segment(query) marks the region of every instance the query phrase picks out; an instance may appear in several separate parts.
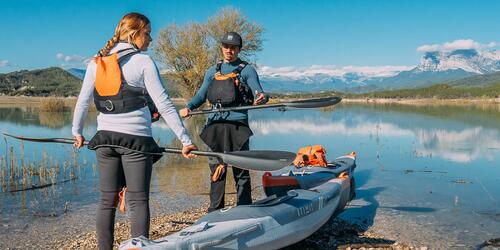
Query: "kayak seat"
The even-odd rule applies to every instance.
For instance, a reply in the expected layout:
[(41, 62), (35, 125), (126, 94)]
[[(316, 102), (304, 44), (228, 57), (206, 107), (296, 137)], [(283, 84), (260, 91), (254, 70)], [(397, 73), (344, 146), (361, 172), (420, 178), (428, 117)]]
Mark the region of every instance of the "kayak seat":
[(301, 187), (295, 176), (273, 176), (270, 172), (266, 172), (262, 177), (262, 183), (264, 191), (267, 197), (271, 197), (274, 195), (278, 197), (286, 196), (288, 191), (295, 189), (300, 189)]

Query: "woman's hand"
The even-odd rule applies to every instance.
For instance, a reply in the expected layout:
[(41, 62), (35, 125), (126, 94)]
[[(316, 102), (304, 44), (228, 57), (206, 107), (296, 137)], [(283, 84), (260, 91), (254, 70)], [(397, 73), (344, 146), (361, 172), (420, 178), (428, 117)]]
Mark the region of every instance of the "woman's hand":
[(84, 137), (80, 135), (81, 136), (74, 136), (75, 141), (74, 146), (74, 147), (78, 148), (78, 149), (82, 147), (85, 140), (85, 138)]
[(265, 102), (266, 97), (265, 97), (264, 93), (260, 93), (257, 89), (255, 92), (255, 96), (256, 98), (254, 102), (254, 105), (258, 105), (266, 103)]
[(197, 155), (189, 153), (193, 150), (197, 150), (198, 149), (194, 144), (190, 144), (192, 145), (184, 146), (183, 145), (182, 152), (183, 157), (190, 159), (197, 157)]
[(188, 117), (190, 114), (189, 114), (191, 110), (188, 108), (184, 108), (180, 110), (179, 113), (182, 118)]

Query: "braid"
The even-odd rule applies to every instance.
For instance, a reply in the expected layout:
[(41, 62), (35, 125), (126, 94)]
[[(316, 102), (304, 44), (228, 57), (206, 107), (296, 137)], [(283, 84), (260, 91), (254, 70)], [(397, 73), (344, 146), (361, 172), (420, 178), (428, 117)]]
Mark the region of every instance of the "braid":
[(118, 43), (119, 39), (119, 37), (115, 35), (111, 39), (107, 41), (106, 45), (100, 50), (99, 51), (99, 55), (104, 56), (108, 55), (109, 51)]

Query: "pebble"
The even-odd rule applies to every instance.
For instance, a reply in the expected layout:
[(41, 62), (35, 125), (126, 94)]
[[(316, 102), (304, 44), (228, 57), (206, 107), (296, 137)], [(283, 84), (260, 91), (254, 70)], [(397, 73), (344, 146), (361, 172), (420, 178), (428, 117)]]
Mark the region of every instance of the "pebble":
[[(314, 249), (325, 249), (360, 250), (358, 249), (373, 250), (391, 249), (402, 250), (427, 250), (427, 247), (413, 247), (400, 242), (384, 238), (383, 236), (376, 233), (364, 230), (362, 226), (348, 222), (338, 218), (334, 218), (328, 222), (316, 232), (304, 240), (293, 245), (283, 248), (283, 250)], [(205, 214), (208, 203), (200, 207), (186, 211), (157, 217), (151, 219), (150, 234), (150, 239), (157, 239), (178, 231), (190, 225)], [(36, 248), (61, 249), (97, 249), (97, 245), (95, 232), (87, 232), (82, 234), (72, 235), (67, 235), (66, 239), (60, 240), (53, 240), (47, 239), (51, 242), (42, 246), (30, 246)], [(130, 238), (130, 224), (127, 222), (117, 222), (115, 226), (115, 236), (114, 249), (118, 248), (120, 242), (124, 241)], [(230, 206), (234, 205), (234, 198), (229, 198), (226, 205)]]

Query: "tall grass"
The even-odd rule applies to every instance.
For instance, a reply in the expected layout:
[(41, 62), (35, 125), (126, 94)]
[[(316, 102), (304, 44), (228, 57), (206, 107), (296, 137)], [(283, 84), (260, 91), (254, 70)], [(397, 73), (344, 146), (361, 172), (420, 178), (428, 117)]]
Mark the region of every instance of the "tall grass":
[(64, 111), (65, 102), (62, 99), (53, 97), (47, 97), (49, 98), (44, 98), (41, 103), (40, 109), (43, 111), (48, 112), (60, 112)]
[[(52, 186), (52, 193), (55, 194), (57, 184), (77, 179), (84, 171), (78, 161), (78, 152), (74, 149), (69, 159), (67, 158), (63, 160), (62, 164), (58, 161), (49, 156), (43, 149), (41, 159), (36, 160), (35, 152), (33, 152), (33, 160), (31, 161), (25, 158), (25, 148), (22, 142), (19, 148), (21, 152), (15, 152), (14, 147), (6, 144), (6, 149), (7, 155), (0, 155), (0, 187), (2, 192), (16, 192), (41, 188), (45, 186)], [(95, 177), (95, 164), (91, 164)], [(85, 158), (84, 168), (88, 164)], [(47, 194), (47, 189), (44, 188), (43, 192)]]

